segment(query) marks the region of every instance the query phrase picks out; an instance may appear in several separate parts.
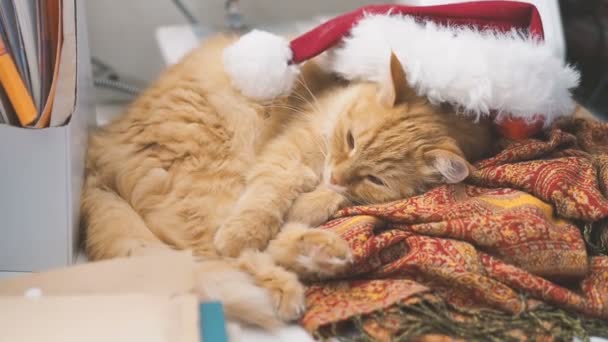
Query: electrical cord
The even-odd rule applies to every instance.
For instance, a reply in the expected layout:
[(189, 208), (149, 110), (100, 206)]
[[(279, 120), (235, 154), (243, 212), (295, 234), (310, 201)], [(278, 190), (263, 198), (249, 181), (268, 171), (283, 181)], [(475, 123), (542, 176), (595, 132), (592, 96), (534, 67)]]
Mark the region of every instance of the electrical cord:
[(172, 0), (174, 4), (177, 8), (184, 16), (187, 19), (190, 24), (195, 25), (199, 25), (199, 21), (181, 0)]
[(115, 81), (107, 79), (97, 78), (94, 81), (94, 85), (98, 87), (110, 89), (115, 90), (135, 96), (140, 93), (140, 89), (120, 81)]
[(134, 96), (138, 95), (141, 90), (137, 87), (121, 80), (119, 75), (113, 68), (96, 57), (91, 57), (91, 63), (93, 67), (93, 82), (94, 86), (114, 90)]
[[(97, 58), (93, 57), (90, 61), (96, 70), (93, 82), (96, 87), (109, 89), (135, 96), (139, 94), (141, 90), (137, 87), (125, 82), (121, 80), (117, 72), (111, 67)], [(235, 31), (242, 31), (246, 29), (243, 18), (238, 6), (240, 0), (225, 0), (224, 4), (225, 14), (225, 25), (228, 30)], [(196, 26), (200, 26), (200, 22), (188, 7), (180, 0), (172, 0), (173, 3), (191, 25)], [(96, 76), (100, 74), (102, 76)]]

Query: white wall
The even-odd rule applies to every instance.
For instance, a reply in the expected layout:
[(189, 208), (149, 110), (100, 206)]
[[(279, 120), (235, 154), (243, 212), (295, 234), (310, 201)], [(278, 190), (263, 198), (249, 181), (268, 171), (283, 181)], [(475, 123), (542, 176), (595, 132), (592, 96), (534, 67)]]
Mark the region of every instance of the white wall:
[(92, 56), (96, 57), (115, 68), (119, 74), (131, 79), (147, 81), (152, 80), (163, 65), (154, 37), (154, 31), (157, 26), (186, 22), (181, 15), (175, 8), (170, 0), (86, 0), (87, 21), (89, 29), (89, 40)]
[[(184, 24), (186, 21), (171, 0), (86, 0), (87, 16), (91, 49), (91, 54), (114, 67), (119, 74), (129, 80), (139, 80), (146, 82), (153, 80), (164, 65), (154, 37), (155, 28), (161, 25)], [(316, 14), (329, 13), (338, 13), (356, 8), (364, 4), (387, 2), (379, 0), (241, 0), (241, 7), (248, 21), (253, 24), (264, 23), (276, 23), (296, 19), (305, 19)], [(206, 25), (221, 29), (224, 17), (223, 0), (186, 0), (184, 2), (190, 5), (197, 17)]]

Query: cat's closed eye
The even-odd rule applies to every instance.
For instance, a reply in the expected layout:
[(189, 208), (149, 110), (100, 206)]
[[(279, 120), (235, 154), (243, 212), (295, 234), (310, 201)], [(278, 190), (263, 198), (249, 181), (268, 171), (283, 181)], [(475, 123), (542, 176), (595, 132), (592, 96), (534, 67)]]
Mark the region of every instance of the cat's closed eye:
[(385, 184), (381, 179), (373, 175), (369, 175), (365, 178), (369, 181), (375, 184), (380, 186), (384, 186)]
[(354, 138), (351, 131), (349, 130), (347, 133), (346, 139), (349, 150), (353, 150), (354, 148)]

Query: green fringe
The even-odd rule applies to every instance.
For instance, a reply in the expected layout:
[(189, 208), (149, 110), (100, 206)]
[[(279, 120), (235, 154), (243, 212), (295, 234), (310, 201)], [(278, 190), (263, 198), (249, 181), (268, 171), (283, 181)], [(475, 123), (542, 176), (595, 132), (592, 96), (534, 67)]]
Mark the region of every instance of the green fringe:
[[(559, 309), (543, 306), (531, 311), (515, 316), (492, 310), (488, 310), (471, 312), (457, 309), (453, 307), (448, 308), (445, 303), (423, 300), (416, 304), (404, 306), (394, 306), (393, 309), (399, 320), (398, 328), (393, 330), (392, 341), (410, 341), (422, 336), (430, 334), (438, 334), (462, 339), (466, 341), (528, 341), (535, 340), (539, 337), (552, 337), (556, 341), (572, 341), (575, 336), (583, 341), (589, 341), (589, 336), (608, 337), (608, 322), (597, 319), (584, 318), (578, 315)], [(374, 341), (373, 337), (366, 332), (363, 326), (363, 321), (371, 319), (381, 326), (386, 322), (387, 311), (383, 310), (361, 317), (355, 317), (345, 322), (337, 323), (323, 328), (316, 332), (315, 337), (320, 340), (345, 341)], [(457, 320), (452, 316), (454, 312), (468, 317), (467, 321)], [(515, 330), (518, 334), (514, 335)]]
[[(589, 341), (591, 336), (608, 338), (608, 321), (588, 318), (570, 312), (545, 305), (515, 316), (492, 310), (468, 311), (449, 306), (440, 301), (430, 301), (422, 298), (416, 304), (395, 306), (363, 316), (354, 317), (344, 322), (336, 323), (323, 327), (313, 334), (319, 340), (367, 342), (375, 339), (364, 330), (364, 321), (372, 320), (382, 327), (389, 315), (394, 320), (397, 316), (398, 326), (391, 337), (391, 341), (410, 341), (422, 336), (432, 334), (443, 335), (468, 341), (490, 342), (497, 341), (533, 341), (540, 337), (552, 337), (554, 341), (572, 341), (575, 337), (583, 341)], [(608, 255), (608, 218), (598, 222), (581, 225), (584, 240), (591, 255)], [(466, 320), (456, 320), (454, 314), (466, 316)]]

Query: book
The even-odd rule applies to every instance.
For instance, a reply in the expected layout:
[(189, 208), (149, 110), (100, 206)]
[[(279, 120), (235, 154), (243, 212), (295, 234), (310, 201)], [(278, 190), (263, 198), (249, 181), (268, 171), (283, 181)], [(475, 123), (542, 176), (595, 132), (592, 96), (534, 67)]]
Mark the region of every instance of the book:
[(45, 3), (46, 17), (45, 23), (48, 34), (50, 57), (50, 62), (45, 71), (50, 77), (51, 82), (47, 93), (43, 95), (45, 99), (41, 112), (35, 127), (40, 128), (48, 127), (50, 122), (59, 70), (59, 64), (61, 55), (63, 39), (62, 31), (63, 32), (61, 16), (62, 12), (62, 0), (41, 0)]
[(53, 51), (51, 37), (49, 30), (49, 25), (48, 21), (51, 19), (47, 16), (48, 1), (39, 1), (36, 1), (37, 31), (38, 33), (38, 63), (41, 76), (40, 85), (41, 99), (40, 108), (44, 107), (52, 80), (52, 75), (50, 74), (51, 66), (53, 61), (51, 57), (52, 51)]
[(12, 58), (6, 49), (4, 39), (0, 38), (0, 83), (5, 91), (16, 113), (20, 123), (23, 126), (27, 126), (33, 123), (36, 119), (37, 115), (37, 111), (32, 98)]
[[(54, 99), (58, 84), (60, 63), (76, 62), (71, 58), (62, 58), (63, 34), (63, 19), (62, 0), (0, 0), (0, 38), (2, 38), (2, 74), (0, 94), (4, 93), (9, 100), (8, 106), (4, 102), (0, 108), (0, 124), (9, 124), (39, 128), (49, 127), (53, 111), (56, 107)], [(52, 121), (52, 125), (60, 125), (66, 122), (71, 112), (68, 108), (67, 114), (61, 115)], [(62, 101), (62, 105), (56, 110), (64, 110), (68, 105), (66, 101)], [(19, 120), (11, 120), (11, 116), (15, 116)], [(72, 63), (67, 69), (74, 68)], [(66, 85), (59, 91), (65, 91)], [(32, 114), (32, 103), (34, 110)]]
[(57, 80), (57, 85), (55, 91), (56, 94), (62, 94), (62, 96), (55, 96), (53, 102), (51, 120), (49, 126), (54, 127), (66, 124), (69, 120), (75, 108), (76, 100), (76, 72), (75, 68), (71, 67), (77, 64), (76, 38), (76, 21), (69, 18), (76, 18), (74, 2), (70, 1), (66, 1), (62, 3), (62, 15), (64, 19), (61, 27), (63, 35)]

